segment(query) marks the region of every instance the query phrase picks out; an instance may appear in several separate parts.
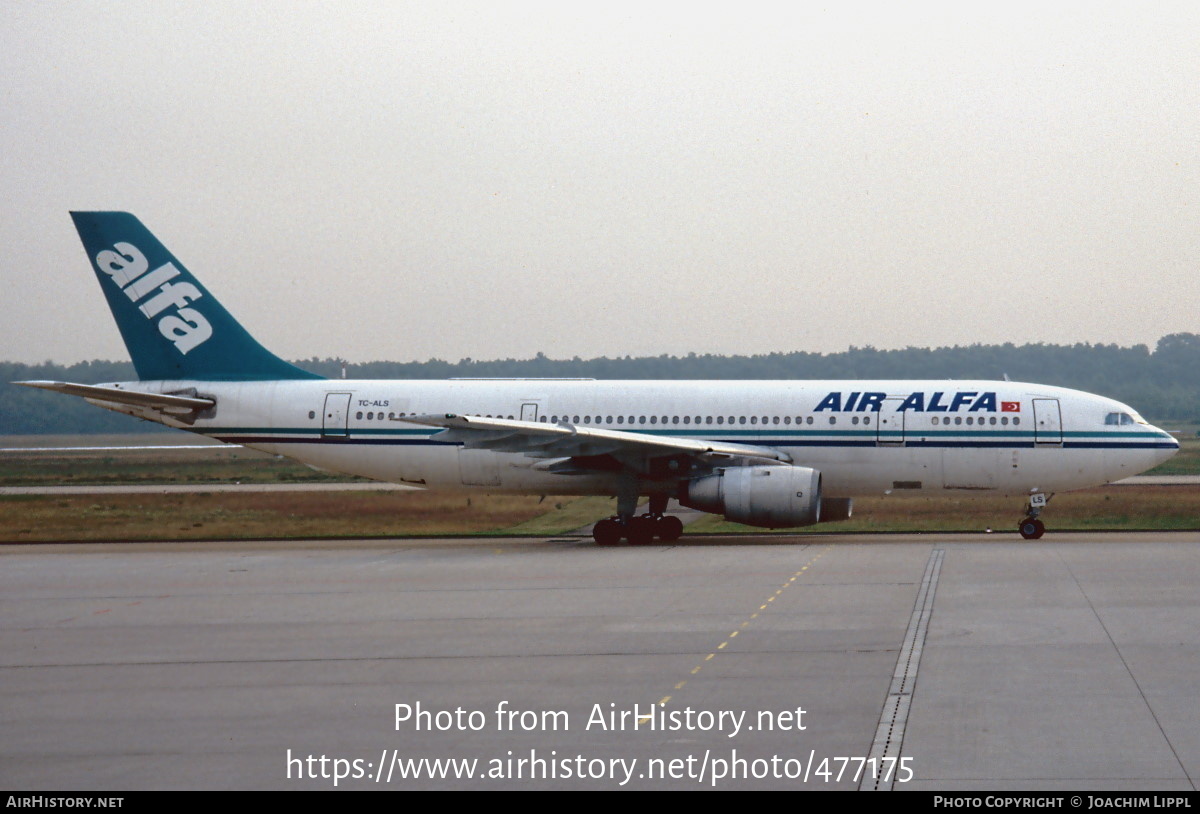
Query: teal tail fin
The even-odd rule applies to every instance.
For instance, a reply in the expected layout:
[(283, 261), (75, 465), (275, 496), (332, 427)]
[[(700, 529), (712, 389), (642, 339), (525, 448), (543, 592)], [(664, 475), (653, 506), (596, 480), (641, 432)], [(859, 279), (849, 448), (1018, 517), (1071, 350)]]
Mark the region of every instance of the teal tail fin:
[(140, 379), (247, 380), (322, 379), (279, 358), (258, 343), (189, 272), (132, 214), (120, 212), (71, 212), (72, 217)]

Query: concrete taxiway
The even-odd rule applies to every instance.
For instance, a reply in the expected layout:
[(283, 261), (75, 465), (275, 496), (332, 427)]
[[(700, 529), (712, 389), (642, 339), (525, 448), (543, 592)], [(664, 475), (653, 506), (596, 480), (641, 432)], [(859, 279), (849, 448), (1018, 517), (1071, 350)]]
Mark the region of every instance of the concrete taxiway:
[(696, 538), (668, 546), (600, 548), (578, 539), (8, 546), (0, 550), (0, 785), (8, 789), (333, 788), (373, 788), (1136, 789), (1195, 790), (1200, 771), (1200, 533), (1053, 534), (1033, 543), (1008, 535), (913, 535)]

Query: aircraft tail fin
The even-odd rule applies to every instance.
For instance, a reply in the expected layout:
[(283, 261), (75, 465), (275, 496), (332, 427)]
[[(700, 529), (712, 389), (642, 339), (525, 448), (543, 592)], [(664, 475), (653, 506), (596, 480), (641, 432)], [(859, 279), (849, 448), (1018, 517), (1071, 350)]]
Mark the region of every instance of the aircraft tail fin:
[(317, 379), (322, 377), (296, 367), (272, 354), (254, 339), (134, 215), (122, 212), (71, 212), (73, 220), (141, 380), (240, 380)]

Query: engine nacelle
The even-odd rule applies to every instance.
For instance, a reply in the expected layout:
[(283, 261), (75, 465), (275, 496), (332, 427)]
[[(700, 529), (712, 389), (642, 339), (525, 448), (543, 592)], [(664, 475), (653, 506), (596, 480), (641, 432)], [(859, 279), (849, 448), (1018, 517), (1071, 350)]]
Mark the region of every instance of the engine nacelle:
[(687, 483), (679, 502), (685, 506), (707, 512), (721, 514), (730, 521), (766, 528), (776, 528), (811, 525), (821, 521), (821, 476), (819, 471), (807, 467), (787, 466), (753, 466), (749, 467), (731, 467)]

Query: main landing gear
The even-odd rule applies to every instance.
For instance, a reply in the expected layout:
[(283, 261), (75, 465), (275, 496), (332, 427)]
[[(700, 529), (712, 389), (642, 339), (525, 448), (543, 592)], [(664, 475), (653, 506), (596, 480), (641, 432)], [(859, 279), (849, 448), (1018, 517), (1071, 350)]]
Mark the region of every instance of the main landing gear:
[(622, 518), (616, 516), (598, 521), (593, 528), (593, 538), (598, 545), (609, 546), (618, 544), (623, 537), (631, 545), (650, 545), (656, 537), (663, 542), (672, 542), (679, 539), (683, 531), (683, 525), (679, 518), (672, 515), (655, 516), (648, 513), (638, 516), (633, 516), (622, 522)]
[(651, 496), (647, 512), (641, 515), (633, 515), (636, 499), (626, 513), (620, 510), (627, 508), (624, 501), (619, 500), (618, 515), (598, 521), (593, 528), (593, 538), (598, 545), (609, 546), (618, 544), (623, 537), (631, 545), (650, 545), (656, 537), (663, 542), (672, 542), (679, 539), (683, 531), (683, 524), (678, 517), (665, 514), (667, 496)]
[(1025, 518), (1017, 525), (1021, 535), (1024, 539), (1038, 539), (1042, 537), (1045, 531), (1045, 526), (1038, 516), (1048, 503), (1048, 496), (1043, 493), (1031, 494), (1026, 509), (1027, 513)]

